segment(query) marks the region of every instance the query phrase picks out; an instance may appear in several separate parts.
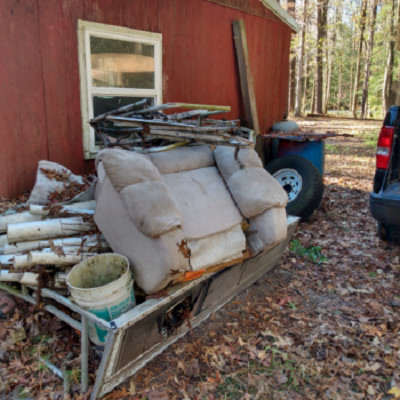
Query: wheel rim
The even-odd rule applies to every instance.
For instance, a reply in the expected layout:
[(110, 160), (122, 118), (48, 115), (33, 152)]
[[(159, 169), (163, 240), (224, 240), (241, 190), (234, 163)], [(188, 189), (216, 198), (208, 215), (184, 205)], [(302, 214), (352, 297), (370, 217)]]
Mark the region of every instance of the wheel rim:
[(289, 202), (294, 200), (300, 192), (302, 188), (302, 179), (300, 174), (296, 170), (292, 169), (281, 169), (273, 174), (273, 177), (278, 180), (278, 181), (287, 193), (288, 195)]

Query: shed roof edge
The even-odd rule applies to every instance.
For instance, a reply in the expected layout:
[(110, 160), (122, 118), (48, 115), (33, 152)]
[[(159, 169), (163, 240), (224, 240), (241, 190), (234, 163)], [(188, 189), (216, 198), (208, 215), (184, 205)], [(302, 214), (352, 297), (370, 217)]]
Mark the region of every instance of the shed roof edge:
[(283, 9), (277, 1), (278, 0), (260, 0), (265, 7), (269, 9), (280, 19), (288, 25), (291, 29), (297, 33), (299, 30), (299, 25), (296, 21), (287, 11)]

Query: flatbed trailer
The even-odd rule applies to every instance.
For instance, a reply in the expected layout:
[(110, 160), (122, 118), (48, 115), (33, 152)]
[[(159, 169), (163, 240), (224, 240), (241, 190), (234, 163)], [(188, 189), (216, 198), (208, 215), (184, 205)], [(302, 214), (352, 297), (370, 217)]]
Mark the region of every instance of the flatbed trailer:
[[(170, 287), (165, 297), (149, 299), (112, 321), (108, 322), (83, 309), (68, 299), (48, 289), (42, 289), (43, 304), (42, 308), (81, 332), (81, 385), (83, 394), (88, 388), (88, 357), (89, 351), (88, 320), (108, 330), (106, 342), (91, 396), (93, 400), (103, 396), (142, 368), (151, 360), (193, 328), (197, 326), (233, 298), (241, 291), (253, 283), (279, 264), (281, 258), (296, 228), (299, 218), (288, 215), (287, 222), (287, 239), (271, 247), (256, 256), (218, 272), (206, 274), (195, 280)], [(0, 284), (0, 288), (31, 303), (36, 305), (36, 297), (29, 293), (29, 288), (22, 286), (21, 291), (7, 284)], [(45, 303), (47, 297), (78, 314), (80, 318), (73, 318), (54, 305)], [(62, 370), (53, 365), (51, 370), (58, 375), (63, 376)]]

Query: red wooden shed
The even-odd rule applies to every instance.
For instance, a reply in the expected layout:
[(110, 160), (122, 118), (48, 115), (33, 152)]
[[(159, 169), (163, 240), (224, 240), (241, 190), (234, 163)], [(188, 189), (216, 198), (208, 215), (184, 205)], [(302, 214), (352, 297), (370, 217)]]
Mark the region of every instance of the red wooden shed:
[(253, 76), (261, 132), (267, 131), (273, 123), (281, 118), (287, 107), (289, 56), (291, 33), (297, 29), (296, 23), (279, 5), (275, 0), (3, 0), (0, 3), (0, 86), (1, 139), (0, 154), (0, 199), (15, 196), (32, 188), (38, 161), (44, 159), (60, 163), (79, 174), (92, 170), (92, 159), (97, 149), (93, 133), (87, 124), (90, 117), (111, 108), (128, 103), (137, 98), (152, 97), (155, 103), (176, 101), (204, 104), (229, 105), (233, 111), (226, 117), (235, 119), (242, 114), (239, 76), (232, 34), (232, 20), (243, 19), (246, 24), (250, 63)]

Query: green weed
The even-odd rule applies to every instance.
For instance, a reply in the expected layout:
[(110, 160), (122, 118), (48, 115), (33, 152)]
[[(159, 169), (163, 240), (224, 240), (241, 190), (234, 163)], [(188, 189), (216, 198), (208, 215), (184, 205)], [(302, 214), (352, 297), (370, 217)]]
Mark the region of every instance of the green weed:
[(298, 239), (295, 239), (290, 242), (289, 248), (291, 252), (305, 260), (319, 265), (320, 264), (328, 261), (329, 259), (322, 254), (321, 251), (322, 250), (321, 246), (314, 246), (304, 247)]

